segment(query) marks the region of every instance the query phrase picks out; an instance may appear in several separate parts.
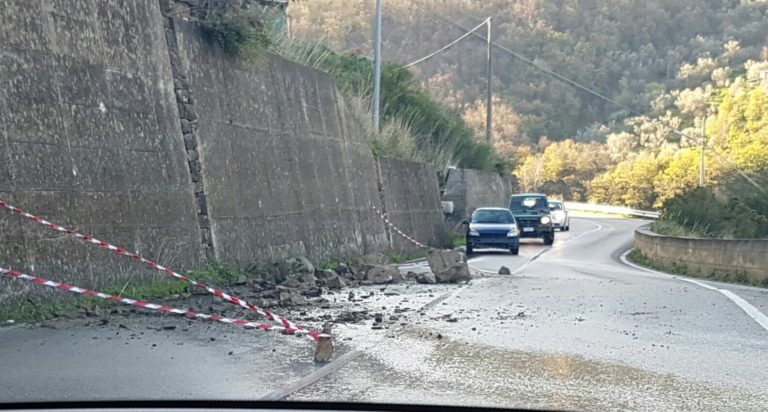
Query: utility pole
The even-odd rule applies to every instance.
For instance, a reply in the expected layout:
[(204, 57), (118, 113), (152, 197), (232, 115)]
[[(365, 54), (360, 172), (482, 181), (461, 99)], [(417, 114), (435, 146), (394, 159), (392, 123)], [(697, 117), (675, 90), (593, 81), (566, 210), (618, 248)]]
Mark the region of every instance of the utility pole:
[(707, 115), (705, 114), (703, 118), (702, 125), (702, 146), (700, 162), (700, 167), (699, 186), (704, 188), (705, 184), (705, 164), (706, 142), (707, 142), (706, 137), (706, 125)]
[(383, 0), (377, 0), (376, 5), (374, 51), (374, 92), (372, 109), (373, 113), (373, 127), (375, 132), (379, 133), (380, 102), (381, 86), (381, 45), (382, 29), (381, 25), (382, 19), (382, 4)]
[(486, 134), (486, 140), (488, 144), (492, 144), (493, 122), (492, 90), (492, 77), (493, 73), (492, 66), (492, 51), (493, 47), (492, 38), (492, 17), (487, 18), (487, 95)]

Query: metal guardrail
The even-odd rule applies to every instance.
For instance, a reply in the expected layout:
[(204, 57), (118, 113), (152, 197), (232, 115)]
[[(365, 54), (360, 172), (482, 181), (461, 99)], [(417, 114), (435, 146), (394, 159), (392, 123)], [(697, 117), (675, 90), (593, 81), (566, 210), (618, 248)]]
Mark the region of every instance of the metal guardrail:
[(639, 210), (625, 207), (606, 205), (575, 202), (564, 202), (566, 207), (568, 210), (601, 213), (608, 213), (625, 215), (642, 217), (653, 218), (655, 219), (660, 217), (660, 212)]

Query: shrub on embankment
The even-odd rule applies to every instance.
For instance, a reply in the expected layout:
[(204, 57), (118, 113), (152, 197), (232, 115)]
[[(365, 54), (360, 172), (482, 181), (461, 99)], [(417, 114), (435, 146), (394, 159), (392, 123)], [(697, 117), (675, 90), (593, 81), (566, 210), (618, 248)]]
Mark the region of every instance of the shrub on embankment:
[(711, 238), (746, 239), (768, 238), (768, 192), (736, 180), (732, 180), (720, 186), (695, 188), (667, 200), (664, 204), (661, 218), (651, 226), (653, 231), (664, 235), (679, 236), (695, 236)]
[(730, 282), (768, 286), (768, 258), (765, 253), (768, 248), (768, 193), (739, 178), (735, 177), (724, 181), (722, 185), (695, 188), (671, 198), (664, 203), (662, 217), (645, 228), (638, 229), (635, 234), (635, 250), (629, 257), (638, 264), (673, 273)]

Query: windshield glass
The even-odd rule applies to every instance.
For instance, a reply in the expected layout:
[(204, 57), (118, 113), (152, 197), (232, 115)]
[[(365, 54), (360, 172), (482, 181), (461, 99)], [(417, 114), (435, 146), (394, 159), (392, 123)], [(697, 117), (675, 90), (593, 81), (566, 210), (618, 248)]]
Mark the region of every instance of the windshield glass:
[(549, 211), (549, 208), (546, 199), (542, 197), (512, 197), (510, 205), (510, 209), (514, 211)]
[(477, 210), (472, 216), (471, 223), (513, 223), (514, 221), (513, 215), (509, 211), (503, 210)]
[(549, 202), (549, 206), (550, 210), (554, 211), (563, 210), (563, 206), (562, 203), (558, 202)]

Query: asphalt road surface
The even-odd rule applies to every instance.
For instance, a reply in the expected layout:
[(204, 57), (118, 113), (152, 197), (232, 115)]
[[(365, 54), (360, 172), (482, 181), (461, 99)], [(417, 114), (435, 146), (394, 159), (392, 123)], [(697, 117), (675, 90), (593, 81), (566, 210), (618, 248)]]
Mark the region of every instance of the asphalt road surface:
[[(0, 328), (0, 401), (40, 399), (257, 399), (276, 391), (293, 400), (314, 400), (435, 403), (595, 410), (768, 410), (768, 331), (744, 307), (764, 313), (768, 310), (768, 290), (702, 281), (698, 284), (678, 278), (646, 272), (623, 264), (619, 256), (631, 246), (633, 228), (644, 223), (636, 219), (574, 218), (571, 232), (558, 232), (552, 248), (536, 240), (524, 240), (519, 257), (500, 252), (478, 253), (469, 262), (481, 277), (466, 285), (396, 285), (355, 290), (356, 297), (347, 299), (347, 291), (328, 297), (335, 310), (379, 310), (389, 319), (384, 330), (372, 330), (370, 321), (336, 325), (337, 358), (346, 353), (348, 362), (330, 362), (327, 375), (315, 381), (305, 377), (320, 367), (311, 363), (311, 345), (299, 339), (159, 316), (114, 316), (107, 319), (70, 320), (39, 328)], [(511, 276), (495, 275), (503, 264), (513, 271)], [(722, 289), (744, 300), (740, 307)], [(317, 307), (305, 313), (306, 317), (324, 313)]]
[[(495, 405), (595, 410), (768, 410), (768, 332), (723, 294), (679, 279), (649, 273), (623, 265), (618, 257), (631, 246), (633, 229), (645, 222), (625, 219), (573, 219), (571, 232), (558, 233), (553, 248), (546, 248), (537, 240), (525, 240), (518, 258), (504, 253), (479, 254), (470, 260), (471, 267), (494, 274), (503, 264), (513, 270), (513, 276), (494, 276), (482, 279), (433, 309), (434, 315), (451, 314), (457, 322), (435, 322), (410, 328), (395, 338), (385, 340), (340, 371), (292, 395), (291, 399), (334, 399)], [(768, 293), (765, 289), (701, 282), (732, 291), (759, 309), (768, 304)]]

